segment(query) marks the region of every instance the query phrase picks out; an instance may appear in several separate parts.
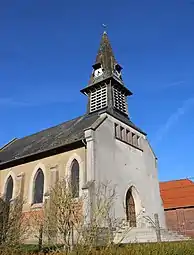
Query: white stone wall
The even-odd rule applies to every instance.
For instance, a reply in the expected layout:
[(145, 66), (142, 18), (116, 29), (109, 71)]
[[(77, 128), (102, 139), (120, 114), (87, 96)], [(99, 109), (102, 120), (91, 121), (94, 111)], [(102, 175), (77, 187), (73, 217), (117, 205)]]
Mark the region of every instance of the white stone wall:
[(141, 226), (143, 221), (147, 222), (143, 216), (148, 216), (153, 219), (154, 212), (159, 215), (160, 226), (165, 227), (165, 223), (164, 212), (160, 195), (155, 157), (145, 136), (133, 129), (123, 123), (120, 124), (128, 129), (133, 131), (140, 136), (140, 140), (143, 151), (137, 149), (115, 138), (114, 123), (119, 123), (118, 120), (109, 115), (104, 121), (92, 134), (92, 144), (93, 156), (90, 150), (88, 150), (88, 159), (90, 156), (94, 157), (91, 164), (93, 169), (86, 169), (91, 172), (96, 181), (104, 182), (111, 181), (112, 185), (117, 185), (117, 199), (114, 208), (115, 216), (121, 218), (126, 218), (125, 207), (126, 194), (128, 189), (133, 186), (132, 192), (135, 201), (136, 213), (138, 217), (137, 220), (138, 225)]

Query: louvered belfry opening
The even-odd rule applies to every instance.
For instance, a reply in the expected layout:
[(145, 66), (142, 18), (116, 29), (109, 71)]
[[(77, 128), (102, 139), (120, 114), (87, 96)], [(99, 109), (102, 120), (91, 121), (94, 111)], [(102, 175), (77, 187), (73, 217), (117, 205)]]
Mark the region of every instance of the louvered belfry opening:
[(123, 92), (116, 87), (114, 85), (113, 89), (113, 93), (114, 107), (125, 114), (128, 115), (128, 112), (127, 99), (124, 93), (125, 92)]
[(95, 89), (91, 92), (90, 99), (90, 111), (93, 112), (97, 110), (101, 109), (107, 106), (107, 85), (105, 84)]

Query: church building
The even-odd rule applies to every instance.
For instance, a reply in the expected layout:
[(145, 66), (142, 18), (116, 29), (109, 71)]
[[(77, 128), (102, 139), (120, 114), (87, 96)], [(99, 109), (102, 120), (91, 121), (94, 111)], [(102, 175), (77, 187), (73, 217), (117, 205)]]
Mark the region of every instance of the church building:
[(165, 219), (163, 206), (160, 193), (157, 169), (157, 159), (147, 139), (147, 134), (138, 127), (130, 120), (127, 98), (133, 94), (126, 86), (122, 78), (122, 68), (115, 58), (107, 33), (103, 32), (99, 49), (89, 82), (81, 91), (83, 96), (87, 96), (88, 100), (86, 111), (83, 115), (58, 125), (28, 136), (22, 138), (14, 139), (10, 142), (0, 149), (0, 196), (7, 201), (14, 199), (20, 194), (25, 200), (23, 207), (24, 212), (36, 210), (42, 208), (45, 200), (45, 195), (52, 184), (56, 179), (57, 174), (61, 178), (68, 176), (77, 183), (73, 196), (77, 197), (87, 194), (90, 198), (91, 194), (90, 190), (93, 182), (104, 182), (111, 181), (116, 187), (116, 191), (118, 195), (114, 205), (114, 213), (115, 217), (121, 219), (127, 223), (129, 227), (134, 227), (134, 229), (146, 229), (150, 227), (150, 219), (154, 222), (156, 214), (161, 228), (165, 228)]

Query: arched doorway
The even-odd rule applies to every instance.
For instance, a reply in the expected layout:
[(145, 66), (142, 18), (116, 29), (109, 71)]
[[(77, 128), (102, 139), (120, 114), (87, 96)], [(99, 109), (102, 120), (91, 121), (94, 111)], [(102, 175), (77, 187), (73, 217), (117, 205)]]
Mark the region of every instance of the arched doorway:
[(136, 217), (135, 204), (134, 199), (132, 193), (132, 188), (129, 188), (128, 192), (127, 190), (126, 199), (126, 214), (127, 220), (129, 223), (130, 227), (136, 227)]

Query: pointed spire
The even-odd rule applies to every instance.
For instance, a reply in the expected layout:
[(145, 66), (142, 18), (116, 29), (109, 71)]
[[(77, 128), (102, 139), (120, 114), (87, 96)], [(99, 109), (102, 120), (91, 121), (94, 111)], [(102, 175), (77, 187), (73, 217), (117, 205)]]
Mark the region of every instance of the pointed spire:
[(112, 71), (113, 69), (113, 64), (116, 64), (116, 62), (111, 45), (108, 37), (107, 32), (104, 32), (101, 41), (100, 46), (96, 59), (96, 63), (101, 63), (105, 71)]
[[(103, 72), (105, 76), (109, 76), (113, 73), (114, 69), (114, 67), (117, 63), (115, 58), (114, 55), (109, 39), (106, 31), (104, 31), (100, 44), (100, 48), (99, 49), (96, 57), (96, 61), (94, 65), (92, 66), (94, 67), (97, 65), (101, 65), (103, 70)], [(89, 84), (93, 83), (94, 79), (93, 75), (92, 75)]]

